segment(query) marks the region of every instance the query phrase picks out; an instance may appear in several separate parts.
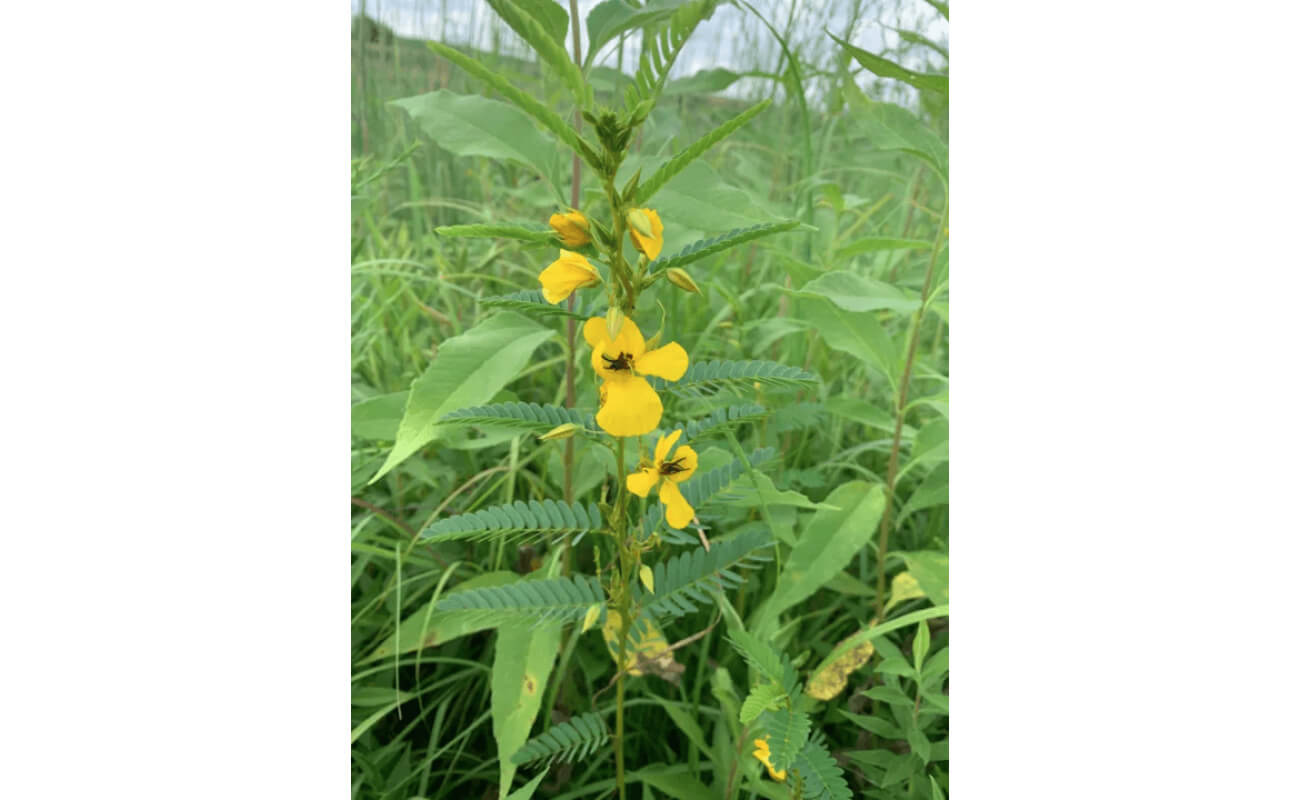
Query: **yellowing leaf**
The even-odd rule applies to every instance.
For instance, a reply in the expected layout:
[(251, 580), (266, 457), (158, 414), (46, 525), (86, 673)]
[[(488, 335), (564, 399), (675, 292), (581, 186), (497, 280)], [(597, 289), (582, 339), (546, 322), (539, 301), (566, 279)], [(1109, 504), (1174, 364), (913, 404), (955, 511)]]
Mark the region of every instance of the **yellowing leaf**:
[(844, 690), (849, 675), (866, 664), (874, 652), (874, 645), (869, 641), (864, 640), (839, 654), (831, 661), (823, 665), (810, 679), (807, 686), (807, 693), (815, 699), (826, 701), (832, 699)]
[(654, 594), (654, 579), (652, 569), (647, 565), (642, 564), (639, 568), (639, 577), (641, 582), (650, 593)]
[(648, 672), (675, 682), (685, 668), (676, 662), (662, 631), (650, 618), (642, 617), (637, 619), (629, 632), (625, 657), (621, 665), (618, 658), (621, 617), (617, 611), (609, 609), (602, 632), (612, 659), (631, 676), (642, 676)]
[(919, 583), (909, 572), (902, 572), (895, 576), (891, 583), (890, 599), (885, 607), (886, 612), (896, 605), (910, 599), (922, 598), (926, 596)]
[(584, 633), (591, 629), (599, 618), (601, 605), (598, 603), (590, 606), (585, 615), (581, 630)]

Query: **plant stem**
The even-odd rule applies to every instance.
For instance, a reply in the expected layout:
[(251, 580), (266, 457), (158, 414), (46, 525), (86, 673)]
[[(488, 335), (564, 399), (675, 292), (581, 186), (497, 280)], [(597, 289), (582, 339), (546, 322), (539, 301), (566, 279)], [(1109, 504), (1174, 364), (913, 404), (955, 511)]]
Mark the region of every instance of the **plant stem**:
[(946, 189), (944, 210), (935, 235), (930, 258), (922, 289), (920, 304), (916, 312), (909, 338), (907, 355), (898, 389), (895, 426), (887, 474), (885, 504), (882, 516), (877, 556), (878, 568), (875, 607), (877, 619), (882, 616), (885, 598), (886, 560), (899, 453), (907, 399), (908, 387), (920, 333), (922, 318), (924, 314), (937, 259), (947, 226), (949, 201)]
[(619, 564), (617, 612), (620, 618), (617, 667), (615, 744), (616, 778), (619, 800), (626, 800), (626, 789), (624, 741), (624, 729), (625, 665), (627, 661), (627, 642), (630, 630), (630, 588), (632, 577), (632, 560), (630, 556), (626, 519), (626, 509), (627, 493), (623, 479), (625, 472), (625, 439), (619, 437), (617, 451), (617, 476), (619, 480), (619, 491), (616, 503), (614, 524), (619, 557)]

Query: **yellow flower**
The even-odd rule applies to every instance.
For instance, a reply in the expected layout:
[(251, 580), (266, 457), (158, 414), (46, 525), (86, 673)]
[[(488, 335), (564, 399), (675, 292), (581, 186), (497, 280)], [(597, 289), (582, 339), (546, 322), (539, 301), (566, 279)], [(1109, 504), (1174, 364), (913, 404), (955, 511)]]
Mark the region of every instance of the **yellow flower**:
[(556, 304), (567, 298), (575, 289), (598, 285), (601, 280), (599, 274), (586, 258), (578, 253), (561, 249), (561, 256), (538, 275), (543, 288), (543, 296), (549, 303)]
[(652, 261), (658, 257), (663, 247), (663, 225), (656, 211), (646, 209), (631, 209), (628, 215), (630, 220), (634, 214), (642, 214), (649, 221), (649, 234), (637, 230), (637, 226), (630, 224), (629, 229), (636, 249), (646, 255)]
[(657, 427), (662, 415), (662, 404), (656, 392), (642, 375), (653, 375), (672, 381), (680, 379), (687, 369), (689, 359), (684, 349), (675, 342), (647, 352), (644, 339), (635, 322), (629, 318), (624, 320), (617, 336), (611, 339), (604, 317), (593, 317), (586, 322), (583, 329), (584, 338), (593, 349), (591, 366), (602, 380), (600, 388), (600, 409), (595, 418), (601, 428), (614, 436), (627, 437), (644, 435)]
[(767, 740), (767, 736), (763, 738), (754, 740), (755, 749), (753, 755), (766, 766), (769, 774), (775, 780), (784, 782), (786, 778), (786, 770), (775, 770), (772, 765), (770, 759), (770, 750)]
[(571, 248), (579, 247), (591, 241), (589, 224), (585, 217), (578, 211), (573, 211), (563, 214), (552, 214), (549, 220), (549, 224), (560, 236), (565, 246)]
[(681, 530), (694, 516), (694, 509), (684, 497), (677, 485), (691, 477), (698, 465), (698, 454), (689, 445), (683, 445), (677, 449), (672, 460), (664, 460), (683, 432), (680, 428), (665, 437), (660, 437), (655, 448), (653, 465), (642, 468), (626, 477), (627, 489), (640, 497), (647, 497), (651, 489), (657, 486), (659, 497), (666, 507), (666, 518), (670, 526)]

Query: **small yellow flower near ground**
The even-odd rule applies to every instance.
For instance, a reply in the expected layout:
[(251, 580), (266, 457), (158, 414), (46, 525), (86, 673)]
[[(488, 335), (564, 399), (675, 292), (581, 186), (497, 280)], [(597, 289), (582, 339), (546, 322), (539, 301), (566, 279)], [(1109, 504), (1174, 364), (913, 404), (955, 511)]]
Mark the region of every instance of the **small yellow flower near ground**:
[(770, 760), (770, 752), (767, 737), (754, 740), (755, 751), (752, 755), (766, 766), (769, 774), (775, 780), (784, 782), (786, 778), (786, 770), (774, 770)]
[(655, 430), (662, 416), (662, 404), (655, 390), (642, 375), (653, 375), (672, 381), (680, 380), (690, 363), (686, 352), (676, 341), (647, 352), (643, 336), (636, 324), (630, 317), (624, 320), (616, 337), (610, 337), (605, 317), (592, 317), (584, 324), (583, 336), (593, 350), (591, 363), (595, 372), (602, 380), (600, 388), (600, 408), (595, 419), (603, 430), (617, 437), (639, 436)]
[(552, 214), (549, 220), (549, 224), (560, 236), (565, 246), (571, 248), (579, 247), (591, 241), (589, 222), (579, 211), (572, 211), (564, 214)]
[(694, 510), (678, 488), (678, 484), (690, 478), (698, 466), (698, 456), (695, 450), (686, 444), (677, 449), (672, 460), (664, 460), (682, 433), (682, 429), (677, 429), (665, 437), (660, 437), (655, 448), (653, 466), (644, 467), (626, 477), (627, 490), (641, 497), (647, 497), (650, 491), (657, 486), (660, 499), (665, 504), (667, 521), (674, 529), (682, 529), (694, 516)]
[(553, 262), (539, 274), (539, 280), (543, 288), (543, 295), (547, 302), (555, 304), (565, 300), (575, 289), (595, 286), (601, 282), (600, 275), (585, 257), (578, 253), (562, 249), (560, 258)]
[(640, 232), (636, 224), (629, 224), (629, 230), (635, 246), (637, 250), (643, 253), (652, 261), (658, 257), (663, 247), (663, 233), (664, 227), (657, 213), (649, 209), (631, 209), (628, 214), (630, 223), (634, 214), (642, 214), (648, 223), (649, 233)]

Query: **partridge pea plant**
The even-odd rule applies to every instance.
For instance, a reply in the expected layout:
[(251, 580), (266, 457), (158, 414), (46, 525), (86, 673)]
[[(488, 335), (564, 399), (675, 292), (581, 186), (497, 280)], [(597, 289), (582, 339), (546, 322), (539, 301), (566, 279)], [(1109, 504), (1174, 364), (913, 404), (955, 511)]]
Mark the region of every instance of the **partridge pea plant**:
[[(539, 62), (563, 84), (568, 95), (558, 108), (550, 107), (462, 51), (432, 41), (428, 47), (497, 94), (505, 123), (536, 125), (551, 135), (555, 148), (574, 160), (574, 187), (567, 204), (558, 189), (550, 220), (443, 226), (438, 236), (515, 239), (545, 249), (536, 289), (480, 300), (493, 313), (477, 326), (440, 344), (435, 369), (469, 377), (456, 382), (423, 376), (412, 386), (391, 453), (372, 482), (429, 444), (469, 427), (535, 436), (511, 443), (511, 467), (535, 455), (519, 449), (564, 448), (565, 496), (547, 497), (543, 489), (511, 502), (436, 519), (419, 532), (423, 544), (469, 541), (491, 542), (497, 566), (506, 545), (533, 545), (542, 557), (525, 576), (497, 570), (440, 590), (433, 616), (460, 631), (498, 629), (490, 693), (493, 731), (498, 747), (500, 798), (511, 794), (519, 767), (613, 756), (616, 793), (626, 799), (625, 715), (628, 680), (649, 675), (675, 683), (685, 678), (672, 653), (706, 636), (725, 619), (732, 643), (761, 679), (729, 722), (737, 726), (733, 757), (712, 766), (727, 798), (763, 769), (792, 796), (847, 798), (847, 787), (823, 737), (809, 732), (808, 702), (789, 658), (747, 634), (727, 594), (745, 582), (747, 569), (779, 558), (766, 499), (777, 495), (771, 480), (756, 469), (775, 457), (767, 447), (746, 453), (734, 431), (766, 417), (766, 390), (815, 389), (820, 379), (810, 371), (767, 361), (707, 361), (691, 358), (689, 334), (656, 298), (679, 289), (704, 314), (707, 298), (685, 267), (752, 241), (804, 227), (798, 220), (782, 220), (730, 231), (705, 241), (681, 242), (679, 232), (690, 224), (657, 211), (654, 195), (688, 166), (769, 106), (760, 101), (643, 174), (651, 162), (620, 180), (631, 146), (659, 99), (670, 70), (695, 27), (712, 14), (719, 0), (698, 0), (663, 6), (645, 37), (638, 67), (617, 108), (596, 103), (580, 53), (567, 54), (552, 3), (488, 0), (494, 11), (537, 52)], [(599, 690), (580, 714), (554, 724), (551, 714), (578, 640), (589, 633), (602, 637), (615, 666), (612, 708)], [(565, 403), (493, 402), (498, 392), (527, 368), (562, 368), (527, 364), (538, 345), (556, 339), (555, 323), (565, 327)], [(746, 477), (761, 516), (739, 531), (705, 530), (699, 514), (723, 489)], [(574, 492), (574, 441), (607, 451), (612, 470), (586, 489)], [(594, 47), (647, 23), (650, 12), (619, 17), (610, 9), (597, 29), (587, 20)], [(437, 91), (397, 102), (414, 116), (453, 113), (455, 101)], [(714, 620), (670, 643), (664, 628), (703, 608), (716, 611)], [(789, 592), (766, 606), (757, 629), (771, 637), (780, 612), (807, 596)], [(710, 438), (727, 443), (736, 460), (709, 469), (696, 445)], [(580, 174), (601, 190), (582, 201)], [(517, 796), (530, 797), (543, 776), (537, 775)], [(846, 673), (843, 657), (827, 662)], [(727, 297), (743, 287), (718, 286)], [(731, 392), (746, 402), (725, 402)]]

